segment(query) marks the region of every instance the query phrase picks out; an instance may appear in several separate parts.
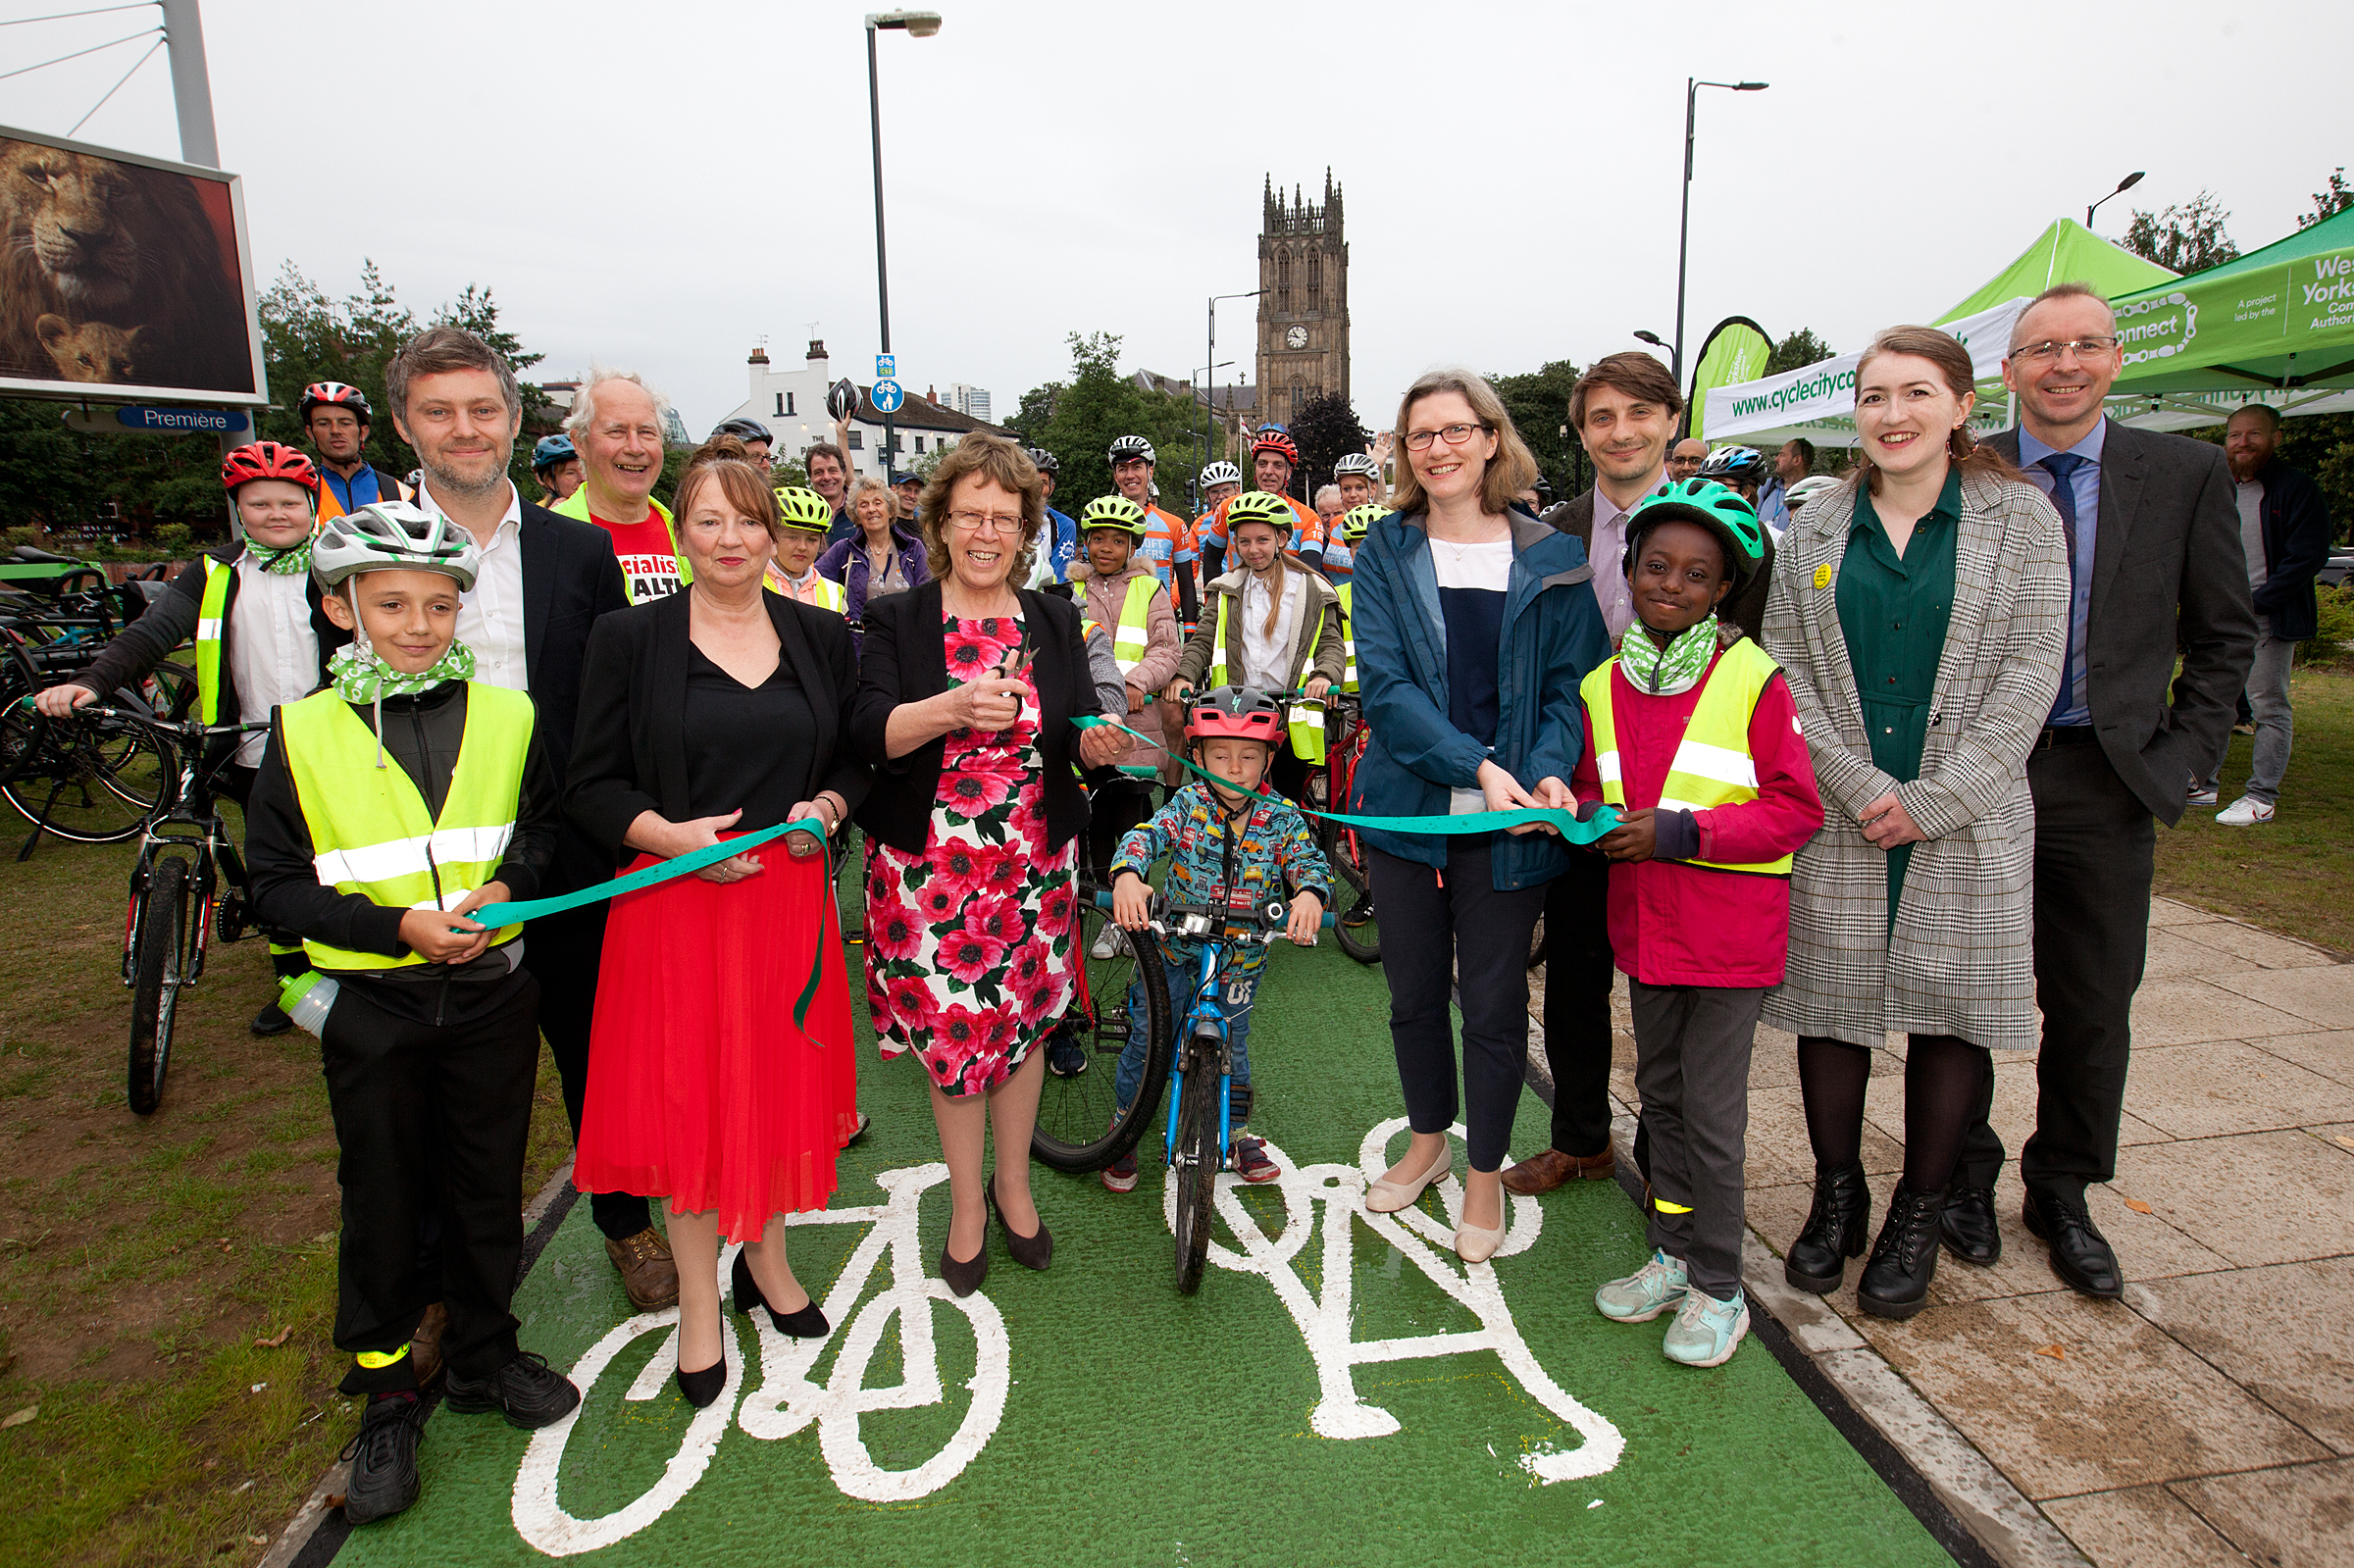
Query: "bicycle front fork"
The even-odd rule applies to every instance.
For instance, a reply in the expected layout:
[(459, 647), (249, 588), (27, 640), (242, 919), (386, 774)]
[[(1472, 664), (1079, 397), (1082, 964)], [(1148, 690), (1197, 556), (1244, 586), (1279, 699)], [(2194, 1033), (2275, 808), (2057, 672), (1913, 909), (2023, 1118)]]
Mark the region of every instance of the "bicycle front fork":
[[(1214, 1046), (1220, 1078), (1218, 1102), (1217, 1170), (1227, 1168), (1232, 1144), (1232, 1116), (1234, 1092), (1230, 1059), (1224, 1048), (1225, 1040), (1205, 1037), (1193, 1053), (1198, 1057), (1204, 1053), (1203, 1046)], [(1168, 1165), (1173, 1168), (1179, 1160), (1179, 1128), (1187, 1066), (1186, 1053), (1180, 1052), (1171, 1069), (1164, 1138)]]

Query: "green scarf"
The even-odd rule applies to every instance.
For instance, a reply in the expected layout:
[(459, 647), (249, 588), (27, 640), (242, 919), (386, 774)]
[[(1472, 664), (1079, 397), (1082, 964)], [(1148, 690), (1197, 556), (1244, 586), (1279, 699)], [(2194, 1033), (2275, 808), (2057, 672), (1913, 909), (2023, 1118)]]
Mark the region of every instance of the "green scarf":
[(282, 550), (268, 549), (249, 540), (246, 549), (261, 570), (267, 573), (289, 576), (308, 573), (310, 569), (313, 540), (307, 537), (296, 545)]
[(1619, 667), (1636, 689), (1654, 695), (1676, 695), (1690, 689), (1706, 671), (1716, 650), (1718, 619), (1714, 613), (1675, 636), (1662, 649), (1639, 619), (1622, 638), (1618, 656)]
[(430, 670), (414, 675), (397, 672), (384, 665), (356, 641), (337, 649), (330, 661), (330, 679), (338, 696), (349, 703), (370, 704), (385, 698), (421, 693), (447, 682), (472, 680), (476, 667), (476, 655), (468, 645), (454, 639), (440, 659)]

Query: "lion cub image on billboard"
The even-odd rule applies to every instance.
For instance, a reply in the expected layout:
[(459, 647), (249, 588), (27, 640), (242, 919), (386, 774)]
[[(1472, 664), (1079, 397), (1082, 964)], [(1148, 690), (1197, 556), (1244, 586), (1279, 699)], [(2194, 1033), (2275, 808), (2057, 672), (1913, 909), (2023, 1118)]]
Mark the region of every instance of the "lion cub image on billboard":
[(240, 273), (232, 201), (229, 182), (15, 137), (0, 136), (0, 214), (7, 228), (0, 249), (0, 381), (105, 383), (219, 394), (256, 391), (246, 291)]

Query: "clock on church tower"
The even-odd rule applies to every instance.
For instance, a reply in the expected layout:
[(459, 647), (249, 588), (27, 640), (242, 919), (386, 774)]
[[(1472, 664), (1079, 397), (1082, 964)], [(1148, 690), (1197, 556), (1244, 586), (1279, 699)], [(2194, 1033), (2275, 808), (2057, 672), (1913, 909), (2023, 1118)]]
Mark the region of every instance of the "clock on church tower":
[(1343, 228), (1343, 194), (1327, 170), (1322, 204), (1305, 203), (1298, 186), (1288, 201), (1266, 181), (1262, 198), (1262, 230), (1258, 240), (1259, 285), (1256, 354), (1257, 420), (1288, 425), (1301, 407), (1324, 395), (1350, 396), (1347, 251)]

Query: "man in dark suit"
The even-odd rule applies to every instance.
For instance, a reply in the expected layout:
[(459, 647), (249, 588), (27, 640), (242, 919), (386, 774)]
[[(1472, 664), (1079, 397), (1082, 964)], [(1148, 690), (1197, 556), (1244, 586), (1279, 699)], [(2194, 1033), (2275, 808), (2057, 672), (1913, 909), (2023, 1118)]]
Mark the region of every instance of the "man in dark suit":
[[(483, 551), (479, 581), (462, 600), (457, 636), (477, 654), (476, 679), (530, 692), (548, 758), (562, 779), (570, 763), (588, 632), (597, 616), (626, 607), (623, 576), (608, 533), (592, 525), (567, 519), (523, 500), (507, 476), (522, 414), (513, 372), (487, 343), (461, 329), (440, 326), (416, 336), (386, 366), (387, 389), (399, 430), (417, 451), (424, 475), (417, 503), (465, 527)], [(541, 982), (540, 1025), (559, 1072), (569, 1117), (577, 1138), (586, 1089), (589, 1035), (606, 908), (601, 902), (530, 924), (523, 961)], [(640, 1311), (676, 1304), (676, 1263), (641, 1195), (594, 1193), (590, 1209), (633, 1305)], [(549, 897), (609, 879), (616, 866), (568, 822), (542, 891)]]
[[(2130, 1043), (2129, 1009), (2144, 971), (2157, 818), (2174, 825), (2184, 809), (2184, 781), (2219, 749), (2249, 669), (2255, 627), (2231, 477), (2221, 450), (2203, 442), (2123, 427), (2105, 418), (2102, 401), (2124, 361), (2113, 313), (2103, 297), (2079, 284), (2061, 284), (2034, 299), (2015, 324), (2003, 376), (2019, 402), (2021, 426), (1988, 440), (2051, 496), (2068, 534), (2073, 580), (2070, 636), (2058, 698), (2026, 767), (2035, 809), (2034, 962), (2042, 1019), (2037, 1128), (2020, 1155), (2026, 1227), (2047, 1243), (2053, 1271), (2078, 1291), (2102, 1297), (2123, 1293), (2119, 1260), (2085, 1209), (2086, 1185), (2113, 1180)], [(1943, 1220), (1946, 1248), (1970, 1263), (1992, 1264), (2001, 1250), (1991, 1192), (2005, 1150), (1984, 1120), (1990, 1080)], [(2182, 672), (2168, 692), (2179, 647)]]

